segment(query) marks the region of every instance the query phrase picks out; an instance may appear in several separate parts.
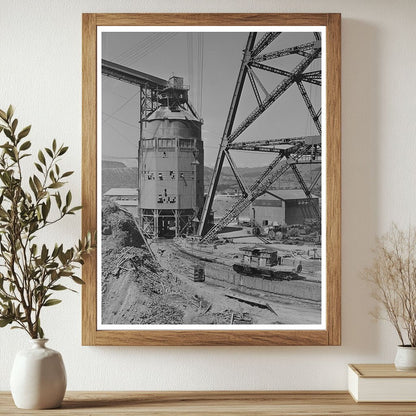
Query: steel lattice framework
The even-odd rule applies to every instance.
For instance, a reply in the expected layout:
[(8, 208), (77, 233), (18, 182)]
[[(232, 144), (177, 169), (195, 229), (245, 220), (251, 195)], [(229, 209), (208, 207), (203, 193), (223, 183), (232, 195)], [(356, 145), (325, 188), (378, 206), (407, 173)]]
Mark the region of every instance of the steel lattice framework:
[[(109, 77), (134, 85), (139, 86), (140, 90), (140, 107), (139, 122), (140, 126), (154, 110), (160, 106), (160, 96), (169, 86), (169, 81), (150, 74), (146, 73), (103, 59), (102, 62), (102, 74)], [(200, 118), (195, 109), (189, 101), (184, 104), (198, 120)]]
[[(314, 39), (309, 42), (271, 52), (262, 53), (270, 45), (277, 45), (281, 32), (272, 32), (266, 33), (256, 42), (257, 33), (251, 32), (248, 37), (234, 91), (210, 184), (200, 220), (198, 234), (201, 238), (200, 242), (208, 242), (213, 240), (219, 232), (235, 218), (257, 198), (267, 192), (276, 180), (291, 168), (308, 199), (316, 216), (320, 221), (320, 209), (311, 201), (311, 191), (320, 178), (320, 171), (308, 187), (296, 165), (303, 163), (321, 163), (321, 108), (316, 111), (304, 86), (304, 81), (321, 87), (321, 71), (307, 71), (313, 61), (321, 58), (321, 40), (319, 31), (313, 33)], [(319, 135), (313, 136), (263, 140), (235, 142), (238, 137), (252, 124), (280, 97), (293, 85), (297, 85)], [(225, 158), (227, 160), (241, 190), (241, 195), (222, 219), (209, 230), (208, 221)], [(249, 188), (239, 174), (229, 150), (272, 152), (277, 154), (272, 162)], [(234, 129), (234, 122), (244, 86), (248, 79), (257, 102), (257, 107)], [(284, 77), (271, 92), (267, 91), (253, 69), (264, 70)], [(301, 61), (290, 71), (280, 69), (275, 65), (279, 63), (278, 58), (290, 55), (298, 55), (302, 57)], [(263, 63), (273, 60), (273, 64)]]

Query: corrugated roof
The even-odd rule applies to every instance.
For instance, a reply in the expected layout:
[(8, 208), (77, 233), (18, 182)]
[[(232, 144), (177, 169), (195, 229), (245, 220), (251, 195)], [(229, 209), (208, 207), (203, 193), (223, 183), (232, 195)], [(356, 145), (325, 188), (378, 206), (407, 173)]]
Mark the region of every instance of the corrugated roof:
[(135, 188), (112, 188), (106, 192), (105, 193), (104, 195), (107, 196), (137, 196), (138, 194), (138, 190)]
[[(268, 191), (277, 197), (282, 200), (306, 199), (307, 197), (303, 190), (301, 189), (283, 189), (279, 190), (270, 190)], [(266, 193), (257, 199), (271, 199), (275, 197), (271, 195)], [(313, 198), (319, 198), (315, 195), (312, 195)]]
[(138, 206), (138, 201), (136, 200), (115, 200), (114, 202), (119, 205), (122, 206)]
[(201, 122), (189, 111), (185, 110), (181, 107), (179, 111), (172, 111), (167, 107), (162, 106), (153, 112), (147, 119), (147, 121), (168, 119), (173, 120), (189, 120), (197, 122)]

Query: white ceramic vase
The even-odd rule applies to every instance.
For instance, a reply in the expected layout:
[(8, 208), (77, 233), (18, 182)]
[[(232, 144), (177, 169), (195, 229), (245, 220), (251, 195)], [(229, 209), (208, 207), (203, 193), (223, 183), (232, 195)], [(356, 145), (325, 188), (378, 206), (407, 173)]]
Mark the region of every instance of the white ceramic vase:
[(16, 407), (24, 409), (45, 409), (56, 408), (61, 405), (66, 389), (66, 374), (64, 365), (61, 354), (45, 346), (47, 339), (32, 339), (30, 349), (18, 352), (13, 365), (10, 382), (11, 391)]
[(396, 355), (394, 363), (397, 370), (402, 371), (416, 371), (416, 347), (406, 346), (398, 346)]

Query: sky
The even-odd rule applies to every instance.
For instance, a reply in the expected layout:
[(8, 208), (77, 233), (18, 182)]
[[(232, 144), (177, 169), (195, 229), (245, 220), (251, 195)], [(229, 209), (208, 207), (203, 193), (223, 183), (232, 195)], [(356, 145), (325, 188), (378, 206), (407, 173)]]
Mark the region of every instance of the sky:
[[(208, 32), (203, 33), (165, 32), (107, 32), (102, 34), (102, 58), (166, 79), (173, 75), (184, 77), (184, 83), (190, 86), (190, 95), (192, 102), (203, 119), (202, 136), (204, 143), (205, 165), (212, 167), (215, 163), (220, 142), (241, 62), (243, 50), (247, 41), (248, 32)], [(138, 162), (134, 158), (137, 153), (139, 106), (138, 96), (139, 88), (108, 77), (102, 76), (102, 85), (103, 135), (102, 139), (103, 159), (122, 161), (128, 165), (133, 166)], [(256, 140), (318, 134), (297, 87), (292, 86), (236, 140)], [(273, 156), (265, 153), (242, 152), (234, 151), (233, 157), (239, 167), (253, 167), (267, 165)], [(313, 33), (292, 33), (281, 34), (264, 52), (275, 50), (314, 40)], [(238, 125), (257, 105), (250, 84), (247, 79), (241, 98), (234, 127)], [(301, 56), (293, 55), (265, 62), (289, 71), (304, 58)], [(284, 77), (256, 69), (256, 73), (269, 93)], [(319, 87), (304, 83), (316, 109), (320, 108), (321, 92)], [(312, 70), (320, 69), (320, 58), (307, 69)], [(257, 40), (263, 34), (257, 33)]]

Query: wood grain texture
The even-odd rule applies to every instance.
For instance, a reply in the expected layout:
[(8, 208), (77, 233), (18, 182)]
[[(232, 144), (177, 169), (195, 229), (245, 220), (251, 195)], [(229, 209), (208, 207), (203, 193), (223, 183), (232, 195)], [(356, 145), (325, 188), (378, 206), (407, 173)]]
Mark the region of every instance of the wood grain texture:
[[(82, 234), (84, 235), (89, 231), (97, 230), (97, 205), (96, 201), (97, 185), (97, 148), (96, 144), (97, 136), (96, 93), (96, 22), (94, 14), (83, 14), (82, 53), (82, 123), (82, 167), (83, 171), (82, 180)], [(97, 317), (96, 308), (96, 273), (97, 267), (95, 251), (94, 254), (86, 258), (82, 271), (83, 278), (86, 284), (82, 291), (82, 345), (91, 345), (95, 344), (96, 322)]]
[(329, 14), (327, 26), (327, 116), (326, 124), (327, 128), (327, 159), (326, 163), (327, 173), (326, 177), (327, 183), (327, 223), (326, 227), (327, 243), (326, 263), (327, 267), (327, 317), (328, 345), (341, 345), (341, 215), (341, 47), (341, 14)]
[(65, 397), (62, 408), (42, 411), (15, 409), (10, 393), (0, 392), (0, 415), (35, 415), (46, 414), (50, 416), (70, 415), (79, 416), (110, 415), (115, 416), (148, 415), (158, 415), (181, 416), (187, 415), (222, 416), (226, 415), (269, 416), (288, 415), (318, 416), (335, 415), (388, 416), (415, 415), (415, 403), (355, 403), (348, 393), (335, 391), (325, 392), (302, 391), (290, 392), (276, 392), (272, 391), (262, 392), (221, 392), (68, 392)]
[(103, 26), (206, 26), (235, 26), (262, 25), (266, 26), (287, 25), (309, 26), (307, 25), (324, 26), (327, 24), (328, 14), (298, 14), (250, 13), (214, 13), (210, 14), (198, 13), (191, 13), (177, 14), (173, 13), (123, 14), (102, 13), (104, 14), (94, 14), (98, 25)]
[(83, 14), (83, 186), (82, 190), (83, 214), (83, 232), (97, 228), (96, 150), (97, 141), (96, 120), (96, 26), (119, 26), (130, 25), (142, 26), (199, 25), (203, 26), (290, 25), (326, 26), (327, 34), (327, 163), (327, 291), (326, 295), (327, 315), (326, 330), (316, 331), (262, 331), (258, 330), (206, 331), (179, 330), (171, 331), (97, 331), (97, 303), (96, 256), (90, 256), (83, 268), (83, 277), (87, 284), (83, 287), (82, 326), (82, 345), (212, 345), (340, 345), (341, 341), (340, 315), (341, 311), (340, 277), (341, 261), (340, 230), (341, 225), (340, 127), (341, 106), (340, 95), (340, 22), (341, 18), (339, 14)]
[(416, 371), (399, 371), (395, 368), (394, 364), (349, 364), (349, 367), (358, 375), (363, 378), (416, 378)]
[(211, 330), (207, 331), (178, 330), (170, 331), (145, 330), (141, 331), (97, 331), (95, 338), (95, 345), (105, 346), (106, 345), (119, 345), (123, 346), (134, 345), (153, 345), (176, 346), (184, 345), (191, 346), (219, 346), (223, 345), (232, 346), (252, 346), (261, 345), (265, 346), (282, 345), (288, 346), (305, 345), (327, 345), (327, 335), (326, 331), (262, 331), (254, 330), (246, 331), (242, 330), (222, 331)]

